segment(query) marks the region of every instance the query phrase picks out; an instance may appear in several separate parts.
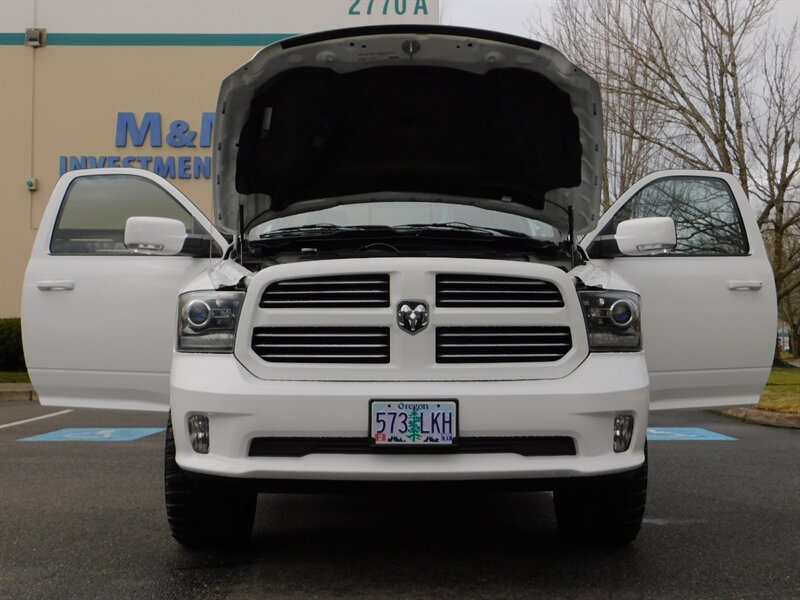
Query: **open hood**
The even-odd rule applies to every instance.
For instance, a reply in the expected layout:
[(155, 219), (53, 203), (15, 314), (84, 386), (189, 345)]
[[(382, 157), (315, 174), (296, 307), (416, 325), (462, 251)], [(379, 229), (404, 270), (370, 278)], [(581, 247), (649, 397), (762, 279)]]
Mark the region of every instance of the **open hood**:
[(601, 102), (597, 82), (554, 49), (537, 42), (500, 33), (451, 27), (410, 25), (370, 27), (325, 32), (288, 39), (265, 48), (222, 82), (217, 108), (214, 150), (214, 206), (217, 225), (226, 232), (236, 231), (240, 205), (244, 224), (339, 204), (400, 197), (461, 202), (543, 220), (566, 232), (571, 212), (576, 233), (594, 230), (599, 213), (601, 168), (603, 157)]

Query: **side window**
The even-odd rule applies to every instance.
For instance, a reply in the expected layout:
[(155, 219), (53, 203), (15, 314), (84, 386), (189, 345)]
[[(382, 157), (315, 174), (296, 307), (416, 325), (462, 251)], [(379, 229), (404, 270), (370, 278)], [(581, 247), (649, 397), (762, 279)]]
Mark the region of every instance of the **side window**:
[(733, 195), (728, 185), (720, 179), (703, 177), (673, 177), (654, 181), (632, 196), (597, 237), (613, 235), (619, 223), (629, 219), (662, 216), (671, 217), (675, 222), (677, 238), (676, 248), (669, 255), (692, 256), (705, 256), (746, 255), (749, 250), (743, 223)]
[(103, 175), (76, 178), (69, 188), (60, 210), (50, 243), (51, 254), (125, 255), (133, 253), (124, 246), (124, 232), (127, 219), (134, 216), (152, 216), (172, 218), (183, 222), (189, 235), (207, 233), (183, 206), (165, 190), (150, 180), (133, 175)]

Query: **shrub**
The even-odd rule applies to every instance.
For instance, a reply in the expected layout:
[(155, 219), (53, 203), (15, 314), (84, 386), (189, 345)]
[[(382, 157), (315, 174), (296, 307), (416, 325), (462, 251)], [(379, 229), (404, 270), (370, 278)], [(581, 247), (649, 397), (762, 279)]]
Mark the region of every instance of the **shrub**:
[(0, 371), (24, 371), (26, 368), (23, 352), (20, 318), (7, 318), (5, 319), (0, 319)]

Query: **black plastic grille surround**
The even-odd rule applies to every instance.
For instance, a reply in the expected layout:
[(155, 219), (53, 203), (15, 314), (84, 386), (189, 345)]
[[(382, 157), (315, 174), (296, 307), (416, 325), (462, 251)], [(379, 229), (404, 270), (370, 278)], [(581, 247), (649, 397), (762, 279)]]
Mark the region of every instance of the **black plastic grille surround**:
[(251, 348), (265, 361), (276, 363), (311, 363), (384, 364), (389, 362), (390, 354), (389, 327), (256, 327), (253, 332)]
[(369, 437), (259, 437), (251, 440), (249, 451), (250, 457), (299, 457), (311, 454), (386, 454), (390, 453), (447, 454), (510, 453), (525, 456), (572, 456), (577, 455), (574, 438), (563, 436), (510, 436), (508, 437), (459, 437), (454, 445), (442, 446), (376, 446)]
[(478, 308), (487, 307), (520, 308), (555, 308), (564, 306), (563, 298), (557, 287), (552, 282), (536, 279), (488, 275), (458, 274), (438, 274), (436, 278), (436, 305), (440, 307), (463, 307)]
[(436, 363), (492, 363), (515, 362), (550, 362), (560, 360), (572, 347), (570, 328), (566, 326), (468, 326), (466, 327), (440, 327), (436, 329)]
[(269, 285), (263, 294), (260, 303), (260, 308), (368, 308), (389, 306), (389, 274), (356, 274), (293, 279), (278, 281)]

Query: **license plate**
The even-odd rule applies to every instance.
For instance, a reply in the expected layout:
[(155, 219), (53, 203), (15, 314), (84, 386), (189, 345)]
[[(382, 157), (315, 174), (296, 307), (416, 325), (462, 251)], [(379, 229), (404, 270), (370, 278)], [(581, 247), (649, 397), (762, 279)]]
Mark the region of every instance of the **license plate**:
[(370, 404), (370, 436), (377, 445), (385, 446), (420, 445), (453, 445), (457, 435), (457, 402), (453, 400), (445, 401), (385, 401), (373, 400)]

